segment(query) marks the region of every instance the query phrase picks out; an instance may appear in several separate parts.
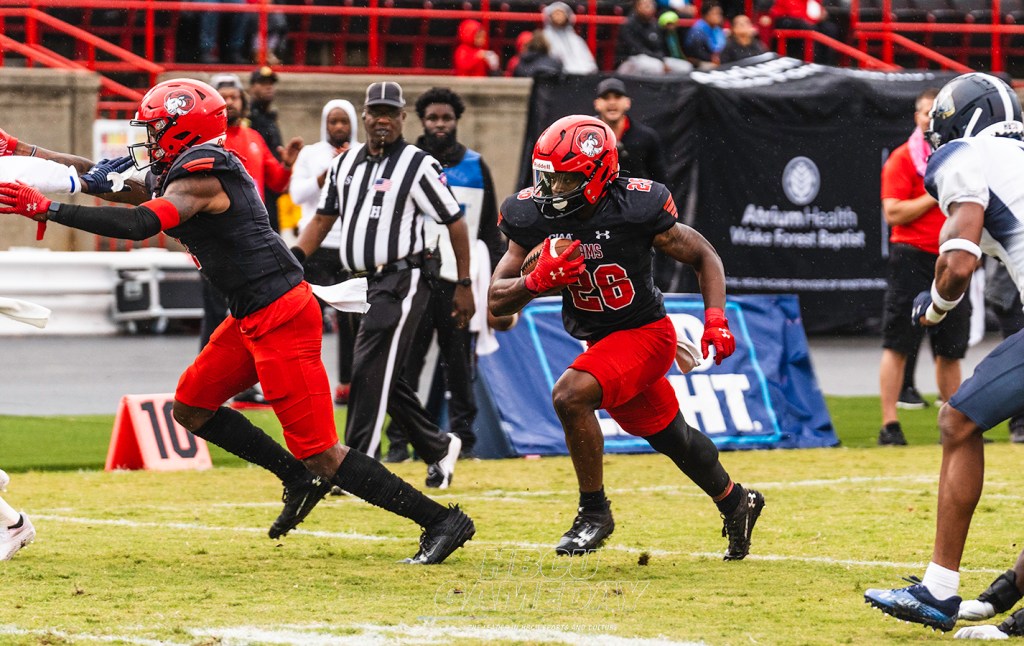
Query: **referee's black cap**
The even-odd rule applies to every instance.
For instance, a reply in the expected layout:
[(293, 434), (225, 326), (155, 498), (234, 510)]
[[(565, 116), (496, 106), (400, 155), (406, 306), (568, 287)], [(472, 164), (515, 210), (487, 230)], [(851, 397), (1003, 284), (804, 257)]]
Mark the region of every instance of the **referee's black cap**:
[(399, 108), (404, 108), (406, 104), (401, 86), (395, 82), (386, 81), (372, 83), (367, 89), (364, 106), (382, 105), (386, 105)]

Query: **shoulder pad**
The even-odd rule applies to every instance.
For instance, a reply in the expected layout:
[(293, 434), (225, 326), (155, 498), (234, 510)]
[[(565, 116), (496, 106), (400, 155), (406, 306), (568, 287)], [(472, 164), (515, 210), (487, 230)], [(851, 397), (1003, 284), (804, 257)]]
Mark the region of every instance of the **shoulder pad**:
[(202, 172), (228, 171), (234, 169), (230, 152), (220, 146), (209, 144), (203, 144), (189, 149), (180, 155), (171, 166), (167, 174), (167, 180), (175, 179), (195, 173)]
[(541, 216), (540, 212), (533, 200), (533, 187), (528, 187), (505, 199), (500, 208), (501, 219), (508, 227), (519, 228), (528, 227), (535, 223)]
[(638, 178), (619, 178), (609, 188), (618, 199), (627, 201), (628, 207), (622, 209), (624, 219), (628, 222), (638, 223), (647, 221), (658, 216), (662, 210), (667, 211), (675, 217), (677, 213), (671, 193), (665, 185), (648, 179)]

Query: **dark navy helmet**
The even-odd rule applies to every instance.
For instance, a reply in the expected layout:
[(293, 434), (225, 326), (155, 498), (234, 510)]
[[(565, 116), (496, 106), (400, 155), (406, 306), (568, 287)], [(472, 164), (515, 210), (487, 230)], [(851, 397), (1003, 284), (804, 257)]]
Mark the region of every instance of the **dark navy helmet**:
[(1015, 92), (1002, 79), (983, 73), (968, 73), (960, 76), (948, 82), (939, 92), (934, 101), (929, 129), (924, 135), (934, 150), (944, 144), (957, 139), (981, 135), (1010, 137), (1020, 139), (1024, 138), (1024, 127), (1020, 102)]

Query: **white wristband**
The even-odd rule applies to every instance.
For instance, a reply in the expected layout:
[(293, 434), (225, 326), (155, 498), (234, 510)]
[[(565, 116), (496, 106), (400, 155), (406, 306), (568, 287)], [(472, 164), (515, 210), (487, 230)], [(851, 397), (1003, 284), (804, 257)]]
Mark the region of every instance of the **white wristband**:
[(952, 301), (944, 299), (938, 292), (935, 282), (933, 281), (930, 294), (934, 306), (941, 310), (948, 311), (953, 309), (961, 302), (964, 297), (962, 293), (957, 299)]
[(946, 316), (948, 312), (939, 312), (933, 303), (926, 309), (924, 317), (927, 321), (933, 324), (936, 324), (942, 321)]
[(947, 251), (956, 250), (965, 251), (974, 255), (977, 259), (981, 259), (982, 251), (978, 244), (963, 238), (953, 238), (941, 244), (939, 248), (940, 254)]

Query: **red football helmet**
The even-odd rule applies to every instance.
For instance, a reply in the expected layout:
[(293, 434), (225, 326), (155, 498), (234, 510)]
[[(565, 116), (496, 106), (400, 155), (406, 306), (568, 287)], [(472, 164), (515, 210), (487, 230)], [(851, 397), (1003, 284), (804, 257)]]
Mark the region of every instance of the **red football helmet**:
[(151, 88), (142, 99), (135, 117), (129, 125), (147, 128), (147, 143), (129, 145), (130, 153), (138, 169), (143, 169), (155, 164), (161, 164), (165, 168), (182, 152), (195, 145), (222, 140), (226, 133), (227, 122), (225, 101), (216, 90), (204, 82), (185, 78), (165, 81)]
[(595, 204), (603, 197), (609, 184), (618, 176), (619, 164), (616, 138), (612, 130), (597, 118), (581, 115), (570, 115), (557, 120), (541, 134), (534, 147), (532, 163), (534, 174), (534, 200), (545, 217), (554, 219), (574, 214), (589, 204)]

